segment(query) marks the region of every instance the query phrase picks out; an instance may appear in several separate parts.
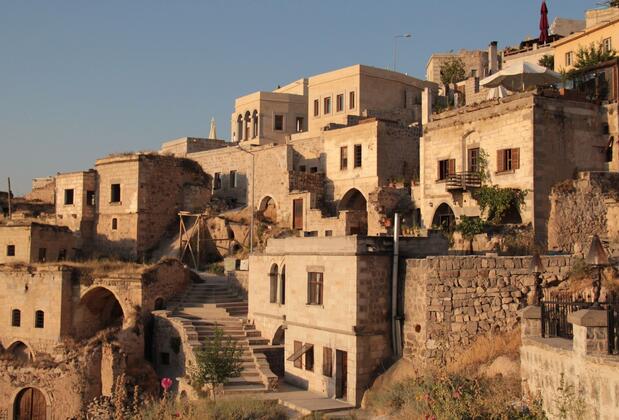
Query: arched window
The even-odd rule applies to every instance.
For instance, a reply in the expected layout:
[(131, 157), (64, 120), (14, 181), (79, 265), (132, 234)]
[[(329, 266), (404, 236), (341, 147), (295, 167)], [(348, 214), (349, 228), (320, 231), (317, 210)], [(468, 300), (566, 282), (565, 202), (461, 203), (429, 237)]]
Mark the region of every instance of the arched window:
[(285, 266), (283, 266), (281, 272), (281, 279), (280, 298), (280, 302), (283, 306), (285, 303), (285, 295), (286, 281), (286, 277), (285, 270), (286, 270)]
[(247, 140), (250, 138), (250, 131), (251, 119), (251, 115), (249, 111), (248, 110), (245, 114), (244, 127), (244, 139)]
[(252, 116), (252, 138), (254, 138), (258, 137), (258, 131), (259, 127), (258, 118), (258, 114), (257, 110), (254, 110)]
[(237, 118), (237, 124), (238, 140), (241, 141), (244, 139), (243, 136), (243, 117), (240, 113)]
[(35, 313), (35, 328), (44, 328), (44, 317), (45, 319), (44, 311), (40, 310), (37, 310)]
[(277, 301), (277, 295), (278, 273), (278, 268), (277, 264), (273, 264), (270, 271), (269, 275), (270, 283), (270, 295), (269, 302), (272, 303), (276, 303)]
[(11, 325), (14, 327), (20, 327), (21, 323), (21, 311), (18, 309), (13, 309), (12, 312), (11, 321)]
[(154, 309), (157, 310), (161, 310), (165, 308), (165, 306), (163, 298), (157, 298), (155, 301), (154, 305)]

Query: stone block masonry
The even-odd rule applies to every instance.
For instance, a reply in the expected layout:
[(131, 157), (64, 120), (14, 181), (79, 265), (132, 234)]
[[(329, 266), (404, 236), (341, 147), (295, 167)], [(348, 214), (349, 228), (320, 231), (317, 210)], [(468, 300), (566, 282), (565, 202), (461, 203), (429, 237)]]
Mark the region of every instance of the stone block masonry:
[[(531, 257), (457, 256), (442, 256), (407, 260), (404, 293), (405, 314), (404, 331), (404, 357), (417, 363), (438, 363), (451, 360), (461, 353), (481, 334), (506, 332), (518, 327), (520, 323), (519, 311), (531, 300), (534, 289), (535, 279), (529, 270)], [(573, 260), (572, 256), (542, 256), (545, 272), (541, 275), (545, 282), (561, 283), (569, 276)]]

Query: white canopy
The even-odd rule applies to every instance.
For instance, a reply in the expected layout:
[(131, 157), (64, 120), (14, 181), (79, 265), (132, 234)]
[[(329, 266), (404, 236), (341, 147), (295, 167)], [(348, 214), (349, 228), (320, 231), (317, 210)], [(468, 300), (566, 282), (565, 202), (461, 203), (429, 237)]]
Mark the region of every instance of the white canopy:
[(539, 65), (523, 61), (512, 65), (482, 80), (480, 84), (485, 87), (490, 88), (502, 86), (511, 91), (524, 91), (529, 88), (541, 85), (549, 84), (557, 82), (561, 80), (560, 74)]
[(489, 89), (487, 97), (488, 100), (498, 98), (504, 98), (508, 96), (509, 94), (506, 89), (502, 86), (497, 86), (499, 87)]

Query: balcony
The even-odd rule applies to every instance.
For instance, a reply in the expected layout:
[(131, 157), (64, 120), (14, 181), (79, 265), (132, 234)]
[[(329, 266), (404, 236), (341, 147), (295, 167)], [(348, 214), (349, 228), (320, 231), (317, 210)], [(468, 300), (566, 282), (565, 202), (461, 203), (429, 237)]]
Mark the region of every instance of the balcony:
[(475, 172), (459, 172), (461, 173), (452, 174), (447, 177), (446, 189), (449, 191), (458, 190), (466, 190), (472, 188), (481, 188), (481, 178), (479, 173)]

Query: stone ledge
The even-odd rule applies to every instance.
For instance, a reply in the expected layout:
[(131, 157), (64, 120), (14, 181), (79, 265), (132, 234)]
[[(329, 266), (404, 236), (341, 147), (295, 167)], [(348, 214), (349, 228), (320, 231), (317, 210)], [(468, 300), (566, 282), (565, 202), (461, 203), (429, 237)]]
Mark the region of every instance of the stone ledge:
[(525, 319), (541, 319), (541, 306), (531, 305), (529, 306), (528, 306), (522, 310), (522, 318)]
[(601, 309), (584, 309), (568, 314), (568, 321), (574, 325), (589, 327), (608, 327), (608, 316), (606, 311)]

